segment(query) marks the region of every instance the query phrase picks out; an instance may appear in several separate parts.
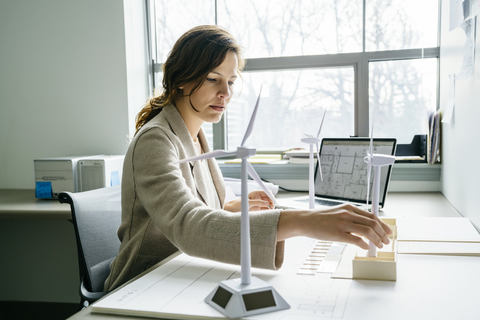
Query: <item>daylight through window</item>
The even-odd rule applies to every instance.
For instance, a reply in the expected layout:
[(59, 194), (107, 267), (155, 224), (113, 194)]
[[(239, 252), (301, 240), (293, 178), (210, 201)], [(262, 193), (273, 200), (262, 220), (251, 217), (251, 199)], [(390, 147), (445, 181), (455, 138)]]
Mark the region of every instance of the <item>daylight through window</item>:
[(374, 113), (374, 133), (376, 137), (396, 137), (399, 143), (409, 143), (415, 134), (427, 133), (425, 123), (429, 112), (435, 111), (437, 106), (438, 49), (438, 0), (336, 0), (246, 0), (242, 1), (226, 0), (190, 0), (176, 1), (154, 0), (155, 30), (153, 42), (156, 49), (155, 61), (158, 66), (155, 81), (157, 88), (161, 83), (161, 67), (176, 40), (188, 29), (201, 24), (218, 24), (230, 31), (244, 48), (247, 65), (242, 80), (236, 84), (236, 94), (231, 102), (225, 118), (218, 124), (206, 124), (204, 128), (215, 148), (233, 148), (238, 144), (244, 132), (261, 85), (263, 85), (262, 98), (256, 125), (250, 141), (259, 150), (271, 151), (303, 146), (300, 140), (304, 133), (315, 134), (325, 108), (329, 108), (321, 137), (368, 136)]

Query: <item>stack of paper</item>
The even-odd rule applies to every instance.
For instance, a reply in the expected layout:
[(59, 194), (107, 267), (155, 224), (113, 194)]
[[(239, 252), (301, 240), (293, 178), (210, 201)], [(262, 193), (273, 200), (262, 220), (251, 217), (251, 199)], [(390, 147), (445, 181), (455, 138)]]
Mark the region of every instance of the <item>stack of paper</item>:
[(427, 254), (454, 255), (473, 255), (480, 256), (480, 235), (468, 218), (460, 217), (462, 218), (451, 217), (407, 218), (403, 217), (396, 220), (398, 230), (397, 245), (397, 253)]
[[(308, 164), (309, 162), (309, 154), (310, 156), (309, 150), (308, 150), (301, 148), (297, 148), (285, 151), (284, 157), (285, 159), (289, 159), (290, 163), (304, 163)], [(314, 163), (318, 162), (317, 161), (316, 157), (314, 157)]]
[[(403, 217), (396, 218), (397, 234), (397, 238), (396, 242), (390, 244), (396, 246), (396, 253), (401, 254), (443, 255), (468, 256), (480, 256), (480, 235), (468, 218), (460, 217)], [(342, 254), (342, 258), (337, 268), (331, 278), (340, 278), (353, 279), (353, 269), (352, 262), (356, 256), (365, 251), (354, 245), (348, 244)]]

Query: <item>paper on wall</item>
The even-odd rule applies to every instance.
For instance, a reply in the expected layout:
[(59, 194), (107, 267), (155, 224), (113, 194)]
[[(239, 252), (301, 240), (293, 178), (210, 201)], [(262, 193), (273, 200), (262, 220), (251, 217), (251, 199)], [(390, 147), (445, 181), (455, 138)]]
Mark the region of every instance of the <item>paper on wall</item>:
[(469, 19), (461, 24), (461, 28), (464, 30), (466, 38), (465, 42), (464, 55), (462, 66), (459, 72), (457, 73), (455, 78), (458, 80), (465, 80), (469, 79), (473, 76), (475, 67), (475, 36), (476, 22), (475, 24), (476, 19)]

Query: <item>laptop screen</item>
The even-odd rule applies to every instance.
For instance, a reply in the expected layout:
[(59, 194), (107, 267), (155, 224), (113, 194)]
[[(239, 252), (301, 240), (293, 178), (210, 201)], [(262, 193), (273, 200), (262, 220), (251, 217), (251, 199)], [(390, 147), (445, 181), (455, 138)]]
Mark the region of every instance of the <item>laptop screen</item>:
[[(368, 167), (364, 160), (370, 146), (370, 138), (323, 138), (320, 150), (320, 156), (323, 180), (321, 180), (317, 163), (315, 178), (315, 192), (316, 196), (326, 198), (342, 200), (365, 204), (367, 195), (367, 173)], [(396, 138), (373, 138), (373, 153), (391, 155), (395, 155), (396, 143)], [(379, 205), (383, 208), (391, 173), (391, 166), (385, 166), (381, 168), (380, 193), (380, 201)], [(371, 198), (373, 179), (373, 168), (371, 169), (369, 204), (371, 202)]]

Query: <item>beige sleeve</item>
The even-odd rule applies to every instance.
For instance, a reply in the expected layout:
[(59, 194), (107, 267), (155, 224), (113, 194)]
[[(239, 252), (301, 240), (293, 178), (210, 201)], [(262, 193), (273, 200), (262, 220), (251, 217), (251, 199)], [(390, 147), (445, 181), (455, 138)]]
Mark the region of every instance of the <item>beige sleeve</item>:
[[(156, 126), (142, 133), (136, 142), (133, 157), (134, 183), (139, 200), (155, 224), (168, 239), (181, 250), (190, 255), (235, 264), (240, 264), (240, 213), (233, 213), (223, 210), (215, 210), (208, 207), (193, 194), (192, 187), (193, 180), (189, 163), (179, 164), (174, 163), (185, 156), (181, 141), (175, 136)], [(283, 254), (284, 242), (277, 243), (277, 225), (281, 210), (268, 210), (250, 212), (252, 265), (259, 268), (276, 269), (280, 267), (283, 261)]]

